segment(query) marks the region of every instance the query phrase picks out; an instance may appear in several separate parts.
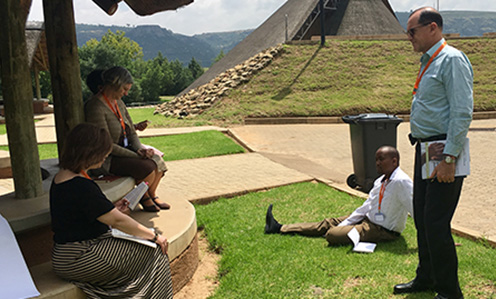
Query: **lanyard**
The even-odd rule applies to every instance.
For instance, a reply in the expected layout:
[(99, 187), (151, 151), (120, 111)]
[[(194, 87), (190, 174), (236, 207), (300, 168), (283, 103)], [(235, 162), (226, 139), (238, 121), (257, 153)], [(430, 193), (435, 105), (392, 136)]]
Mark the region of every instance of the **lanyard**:
[(115, 109), (114, 108), (110, 101), (105, 94), (102, 93), (103, 96), (107, 103), (107, 104), (116, 117), (119, 119), (123, 132), (124, 137), (126, 137), (125, 123), (124, 122), (120, 111), (116, 101), (114, 99)]
[(82, 170), (80, 173), (86, 178), (91, 180), (91, 178), (87, 173), (86, 171)]
[(381, 187), (379, 195), (379, 203), (378, 208), (379, 214), (381, 210), (381, 206), (384, 195), (385, 189), (390, 180), (386, 179), (387, 180), (383, 181)]
[(421, 74), (420, 72), (421, 70), (420, 68), (419, 71), (416, 82), (415, 83), (413, 91), (413, 95), (415, 95), (418, 89), (419, 85), (420, 82), (424, 74), (433, 61), (434, 59), (442, 50), (447, 44), (447, 43), (445, 40), (444, 42), (433, 55), (428, 62), (425, 67)]

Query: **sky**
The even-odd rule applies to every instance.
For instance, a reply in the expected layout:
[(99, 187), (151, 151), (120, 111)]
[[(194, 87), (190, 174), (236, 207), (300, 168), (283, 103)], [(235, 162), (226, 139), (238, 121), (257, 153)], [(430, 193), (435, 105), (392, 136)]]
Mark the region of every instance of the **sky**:
[[(157, 13), (151, 16), (143, 17), (137, 15), (123, 2), (119, 3), (119, 8), (113, 16), (109, 16), (91, 0), (73, 0), (74, 6), (76, 23), (126, 26), (147, 25), (153, 24), (174, 31), (172, 32), (192, 36), (190, 35), (212, 32), (221, 32), (256, 28), (261, 24), (274, 12), (287, 1), (285, 0), (251, 0), (247, 1), (233, 0), (196, 0), (191, 4), (176, 11), (168, 11)], [(437, 6), (438, 1), (440, 10), (496, 11), (496, 0), (389, 0), (391, 5), (395, 11), (409, 11), (422, 6)], [(34, 21), (43, 21), (42, 0), (33, 0), (29, 20)]]

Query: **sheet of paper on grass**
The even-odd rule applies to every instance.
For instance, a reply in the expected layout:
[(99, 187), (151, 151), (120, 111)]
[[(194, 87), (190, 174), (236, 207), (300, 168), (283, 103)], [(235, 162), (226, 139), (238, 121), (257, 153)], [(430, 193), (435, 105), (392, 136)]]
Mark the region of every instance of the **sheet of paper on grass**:
[(17, 298), (29, 298), (39, 296), (40, 294), (36, 288), (23, 257), (17, 242), (8, 222), (4, 217), (0, 215), (0, 265), (1, 269), (0, 274), (0, 298), (12, 299)]
[(360, 236), (356, 228), (355, 227), (348, 233), (348, 237), (350, 238), (354, 245), (353, 251), (355, 252), (370, 253), (374, 252), (375, 248), (377, 244), (373, 243), (365, 242), (360, 242)]

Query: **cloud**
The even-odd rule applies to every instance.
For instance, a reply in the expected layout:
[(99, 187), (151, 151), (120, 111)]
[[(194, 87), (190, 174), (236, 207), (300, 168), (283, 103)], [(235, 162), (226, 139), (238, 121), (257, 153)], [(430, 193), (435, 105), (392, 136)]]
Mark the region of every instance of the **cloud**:
[[(74, 6), (76, 23), (115, 25), (123, 26), (130, 25), (153, 24), (169, 29), (176, 33), (190, 35), (208, 32), (217, 32), (256, 28), (261, 24), (274, 12), (287, 1), (283, 0), (252, 0), (248, 1), (232, 0), (196, 0), (191, 4), (176, 11), (168, 11), (159, 13), (146, 17), (137, 16), (124, 2), (119, 3), (119, 8), (113, 16), (109, 16), (105, 13), (91, 0), (73, 0)], [(441, 10), (467, 10), (496, 11), (496, 0), (439, 0)], [(391, 5), (395, 11), (409, 11), (422, 6), (435, 6), (438, 0), (390, 0)], [(33, 0), (30, 16), (30, 20), (43, 20), (42, 0)]]
[[(119, 8), (113, 16), (109, 16), (90, 0), (76, 0), (74, 6), (76, 23), (115, 25), (126, 25), (155, 24), (165, 28), (170, 29), (174, 32), (190, 35), (198, 33), (227, 31), (256, 28), (283, 4), (286, 0), (250, 0), (249, 2), (232, 0), (196, 0), (191, 4), (176, 11), (168, 11), (157, 13), (151, 16), (143, 17), (137, 15), (123, 2), (119, 3)], [(33, 0), (33, 4), (31, 10), (30, 19), (35, 20), (43, 20), (41, 0)]]
[(430, 6), (437, 7), (437, 3), (439, 2), (440, 10), (459, 10), (482, 11), (496, 11), (496, 1), (480, 0), (472, 0), (470, 1), (464, 0), (402, 0), (388, 0), (395, 11), (410, 11), (423, 6)]

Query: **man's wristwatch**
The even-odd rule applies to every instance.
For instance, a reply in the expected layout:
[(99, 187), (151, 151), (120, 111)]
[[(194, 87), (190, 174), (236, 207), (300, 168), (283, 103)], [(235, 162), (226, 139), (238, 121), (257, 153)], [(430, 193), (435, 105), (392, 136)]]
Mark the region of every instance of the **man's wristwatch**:
[(444, 155), (444, 159), (445, 163), (450, 164), (451, 164), (455, 163), (456, 159), (454, 156), (448, 155)]

